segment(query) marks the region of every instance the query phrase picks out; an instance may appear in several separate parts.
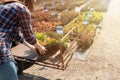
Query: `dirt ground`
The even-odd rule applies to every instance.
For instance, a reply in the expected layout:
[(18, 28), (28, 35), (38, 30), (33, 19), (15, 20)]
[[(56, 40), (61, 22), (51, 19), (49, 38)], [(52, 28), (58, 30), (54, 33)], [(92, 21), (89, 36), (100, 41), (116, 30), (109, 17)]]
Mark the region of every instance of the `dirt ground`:
[(82, 61), (78, 59), (74, 58), (73, 57), (69, 64), (66, 70), (63, 71), (49, 68), (45, 67), (37, 66), (39, 65), (34, 65), (30, 68), (24, 71), (24, 74), (19, 77), (19, 80), (120, 80), (120, 9), (119, 11), (120, 5), (120, 0), (111, 0), (109, 8), (107, 14), (106, 12), (103, 21), (101, 25), (102, 27), (101, 31), (97, 35), (94, 42), (89, 51), (89, 55), (87, 57), (85, 61)]

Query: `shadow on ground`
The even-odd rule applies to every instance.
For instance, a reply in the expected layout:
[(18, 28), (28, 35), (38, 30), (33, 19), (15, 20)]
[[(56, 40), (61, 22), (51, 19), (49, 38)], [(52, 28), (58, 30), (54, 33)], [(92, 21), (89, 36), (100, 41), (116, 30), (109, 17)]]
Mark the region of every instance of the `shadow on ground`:
[(49, 79), (39, 76), (37, 76), (30, 74), (24, 73), (19, 75), (19, 80), (49, 80)]

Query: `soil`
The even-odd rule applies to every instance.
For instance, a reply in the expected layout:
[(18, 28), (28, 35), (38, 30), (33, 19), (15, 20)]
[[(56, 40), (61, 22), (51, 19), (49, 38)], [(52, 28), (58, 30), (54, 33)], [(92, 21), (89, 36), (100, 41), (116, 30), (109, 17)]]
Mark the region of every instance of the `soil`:
[(119, 11), (120, 5), (120, 0), (111, 0), (108, 11), (105, 15), (103, 20), (101, 24), (102, 28), (100, 32), (96, 37), (93, 44), (90, 49), (89, 51), (89, 55), (87, 57), (85, 61), (82, 61), (78, 59), (74, 58), (72, 58), (72, 59), (67, 67), (67, 69), (63, 71), (50, 68), (40, 66), (36, 65), (34, 65), (30, 68), (24, 71), (24, 74), (23, 74), (19, 76), (19, 80), (120, 80), (120, 21), (120, 9)]

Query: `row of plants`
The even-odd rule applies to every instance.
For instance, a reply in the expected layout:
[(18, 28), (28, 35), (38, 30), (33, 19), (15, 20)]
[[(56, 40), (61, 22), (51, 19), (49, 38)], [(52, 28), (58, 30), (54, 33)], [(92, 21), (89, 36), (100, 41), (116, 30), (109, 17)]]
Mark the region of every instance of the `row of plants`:
[(35, 8), (37, 10), (38, 9), (42, 9), (43, 10), (47, 8), (49, 10), (55, 10), (60, 12), (67, 9), (72, 10), (76, 7), (74, 6), (79, 6), (85, 3), (86, 2), (88, 1), (86, 0), (50, 0), (52, 1), (44, 0), (45, 1), (41, 0), (37, 0)]
[(33, 31), (36, 32), (41, 32), (54, 31), (56, 30), (56, 26), (60, 25), (62, 23), (60, 22), (48, 22), (42, 21), (44, 22), (34, 22), (33, 25)]
[[(89, 12), (79, 13), (76, 19), (68, 25), (64, 26), (63, 31), (65, 32), (61, 35), (57, 34), (56, 31), (56, 26), (61, 24), (59, 23), (60, 24), (56, 23), (53, 23), (57, 25), (52, 26), (53, 22), (42, 22), (42, 24), (49, 24), (45, 26), (41, 25), (39, 25), (40, 22), (39, 21), (37, 26), (37, 23), (35, 28), (34, 26), (33, 29), (40, 43), (44, 45), (54, 45), (60, 43), (60, 39), (66, 34), (75, 26), (78, 28), (78, 37), (79, 37), (78, 41), (79, 49), (80, 47), (82, 51), (84, 51), (88, 49), (91, 45), (94, 39), (94, 37), (96, 34), (97, 27), (95, 26), (97, 25), (101, 22), (103, 18), (103, 14), (100, 12), (95, 11), (91, 10)], [(71, 40), (77, 35), (73, 33), (74, 34), (70, 34), (72, 35), (66, 39), (64, 39), (66, 40), (62, 42), (64, 43), (63, 45), (67, 43)], [(87, 18), (87, 22), (86, 20)], [(85, 23), (86, 21), (86, 25)], [(42, 32), (44, 33), (41, 33)]]
[[(60, 9), (59, 11), (58, 8), (57, 8), (55, 12), (56, 12), (56, 14), (52, 15), (51, 16), (51, 12), (54, 10), (49, 11), (37, 10), (32, 14), (33, 22), (33, 29), (36, 35), (36, 36), (41, 44), (47, 46), (52, 47), (53, 45), (57, 45), (58, 48), (57, 49), (59, 48), (59, 44), (61, 44), (60, 39), (66, 34), (75, 26), (78, 28), (78, 34), (79, 40), (78, 38), (79, 49), (80, 47), (82, 51), (83, 51), (87, 50), (91, 45), (93, 41), (94, 37), (96, 34), (96, 29), (97, 29), (96, 25), (100, 24), (100, 22), (101, 22), (103, 18), (103, 14), (100, 12), (95, 11), (91, 8), (88, 12), (84, 12), (77, 14), (76, 14), (74, 10), (69, 10), (71, 9), (63, 8), (65, 9), (60, 11), (62, 12), (59, 13)], [(64, 33), (61, 35), (57, 34), (56, 31), (56, 26), (60, 26), (59, 25), (65, 26), (63, 27)], [(65, 44), (70, 42), (70, 40), (75, 39), (73, 38), (77, 35), (73, 33), (69, 38), (64, 41), (63, 41), (62, 45), (64, 45), (63, 47), (65, 48)], [(72, 20), (74, 19), (75, 17), (76, 19), (68, 25), (65, 24), (67, 24)], [(59, 4), (56, 2), (54, 5), (54, 9), (55, 9), (55, 5)], [(59, 20), (58, 18), (58, 14), (61, 14), (59, 16)], [(49, 6), (52, 6), (50, 3)], [(58, 10), (58, 12), (57, 13), (56, 11)], [(64, 6), (63, 4), (62, 8)], [(50, 49), (52, 50), (51, 47)], [(53, 48), (54, 50), (54, 47)]]
[[(54, 31), (56, 26), (61, 25), (63, 26), (67, 24), (72, 20), (75, 18), (76, 18), (77, 14), (76, 12), (75, 14), (74, 8), (72, 11), (69, 6), (74, 5), (73, 7), (75, 8), (76, 4), (79, 4), (80, 5), (86, 2), (86, 0), (78, 1), (80, 0), (63, 0), (64, 3), (64, 5), (62, 4), (62, 0), (58, 0), (54, 1), (56, 0), (49, 1), (45, 0), (46, 1), (39, 1), (41, 2), (44, 7), (45, 5), (45, 9), (39, 9), (35, 10), (32, 14), (32, 21), (33, 19), (32, 23), (34, 32), (38, 31), (37, 32), (53, 31)], [(62, 10), (58, 10), (58, 8), (61, 8), (64, 7)], [(55, 7), (57, 6), (59, 7), (55, 9)], [(58, 6), (62, 5), (61, 7)], [(49, 9), (48, 7), (49, 5)], [(54, 9), (52, 9), (53, 7)], [(46, 2), (48, 3), (45, 3)]]
[(60, 25), (64, 25), (63, 26), (67, 24), (77, 16), (77, 15), (74, 11), (74, 10), (67, 11), (65, 10), (60, 13), (59, 14), (61, 15), (54, 14), (56, 15), (51, 15), (51, 12), (50, 11), (46, 12), (40, 10), (36, 10), (36, 11), (32, 13), (32, 21), (33, 29), (36, 31), (40, 32), (49, 31), (53, 31), (54, 30), (56, 26)]
[(77, 17), (77, 12), (76, 14), (74, 10), (69, 10), (71, 11), (62, 11), (61, 13), (61, 17), (60, 21), (62, 22), (61, 25), (63, 25), (63, 26), (67, 24), (75, 18)]
[[(67, 9), (70, 10), (72, 10), (76, 7), (74, 6), (79, 6), (85, 3), (86, 2), (88, 1), (86, 0), (80, 0), (82, 1), (78, 0), (80, 1), (76, 0), (62, 0), (65, 2), (60, 3), (62, 2), (57, 2), (59, 3), (50, 8), (56, 10), (60, 12)], [(61, 6), (61, 7), (60, 8), (60, 6)]]
[[(71, 22), (71, 24), (70, 25), (66, 25), (64, 28), (65, 33), (67, 33), (72, 27), (76, 26), (78, 29), (78, 39), (79, 37), (78, 42), (79, 48), (82, 49), (80, 50), (84, 52), (85, 51), (90, 47), (93, 42), (94, 38), (96, 34), (97, 27), (95, 26), (97, 25), (101, 22), (103, 18), (103, 14), (101, 12), (93, 11), (92, 10), (91, 15), (90, 17), (90, 12), (79, 13), (79, 14), (76, 19), (75, 21)], [(87, 17), (87, 22), (86, 20)], [(86, 25), (85, 23), (86, 21)]]
[[(61, 21), (62, 25), (66, 25), (68, 23), (76, 17), (76, 14), (74, 10), (76, 6), (79, 6), (85, 3), (86, 2), (88, 1), (86, 0), (53, 0), (49, 1), (45, 0), (46, 1), (38, 0), (40, 3), (37, 3), (37, 7), (38, 7), (40, 8), (36, 8), (34, 12), (32, 13), (32, 17), (34, 22), (39, 21), (39, 22), (44, 21), (48, 21), (52, 22), (50, 21), (55, 22), (53, 21), (57, 22), (55, 21)], [(60, 17), (59, 14), (59, 13), (61, 13)], [(60, 19), (58, 18), (59, 16), (60, 18)], [(41, 5), (40, 7), (38, 6)], [(67, 16), (69, 17), (66, 17)]]
[(33, 12), (32, 15), (32, 19), (33, 31), (36, 32), (41, 32), (54, 31), (56, 26), (61, 25), (61, 22), (57, 20), (54, 19), (56, 19), (56, 15), (52, 16), (51, 13), (51, 11), (46, 11), (48, 12), (40, 10), (37, 10)]
[(88, 21), (88, 25), (90, 23), (93, 23), (97, 25), (100, 24), (101, 20), (102, 22), (103, 17), (103, 13), (102, 12), (94, 11), (94, 9), (92, 7), (91, 10), (89, 12), (85, 12), (81, 14), (78, 15), (76, 22), (79, 21), (80, 21), (84, 22), (85, 20)]
[[(77, 12), (76, 14), (74, 10), (65, 11), (67, 10), (65, 10), (59, 13), (55, 11), (53, 12), (55, 13), (50, 13), (53, 11), (48, 11), (46, 12), (41, 10), (37, 10), (32, 13), (32, 18), (33, 22), (39, 22), (37, 21), (41, 22), (44, 21), (49, 22), (47, 21), (52, 22), (61, 21), (63, 25), (64, 24), (67, 24), (69, 21), (66, 20), (71, 20), (75, 18), (77, 16)], [(58, 18), (59, 17), (61, 18)]]
[(41, 22), (44, 21), (48, 21), (48, 20), (50, 16), (50, 11), (45, 12), (41, 10), (35, 10), (32, 14), (32, 18), (33, 22), (39, 22), (37, 21)]
[[(34, 31), (36, 36), (38, 39), (40, 43), (41, 44), (45, 46), (46, 48), (47, 46), (47, 50), (50, 52), (59, 50), (61, 44), (62, 46), (62, 47), (64, 51), (66, 47), (67, 49), (67, 43), (71, 41), (68, 39), (66, 39), (61, 43), (60, 40), (64, 35), (63, 33), (62, 37), (59, 35), (57, 35), (56, 30), (56, 26), (60, 25), (64, 25), (68, 23), (76, 17), (78, 15), (73, 11), (75, 10), (65, 10), (65, 8), (62, 12), (61, 11), (59, 16), (58, 17), (58, 13), (57, 13), (53, 15), (51, 15), (51, 12), (54, 10), (47, 10), (49, 11), (39, 10), (41, 9), (34, 11), (32, 14), (32, 19), (33, 19), (32, 23), (33, 27), (33, 31)], [(60, 17), (59, 19), (57, 18)]]

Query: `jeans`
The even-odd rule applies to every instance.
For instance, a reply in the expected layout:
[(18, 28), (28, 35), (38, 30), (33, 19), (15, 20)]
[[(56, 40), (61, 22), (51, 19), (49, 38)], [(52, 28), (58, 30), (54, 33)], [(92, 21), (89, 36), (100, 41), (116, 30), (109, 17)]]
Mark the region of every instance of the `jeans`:
[(10, 61), (2, 65), (0, 65), (0, 80), (18, 80), (17, 69), (17, 68), (13, 61)]

